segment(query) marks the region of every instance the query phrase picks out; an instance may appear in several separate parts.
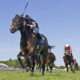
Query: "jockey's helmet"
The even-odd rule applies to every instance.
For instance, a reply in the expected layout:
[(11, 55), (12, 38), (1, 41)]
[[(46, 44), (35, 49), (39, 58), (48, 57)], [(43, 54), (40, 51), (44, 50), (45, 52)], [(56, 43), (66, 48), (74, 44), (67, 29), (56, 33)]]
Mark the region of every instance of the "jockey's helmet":
[(68, 51), (72, 52), (72, 49), (70, 45), (68, 44), (67, 43), (64, 47), (64, 50), (70, 50)]
[(68, 44), (67, 43), (64, 47), (65, 50), (71, 50), (71, 46)]
[(70, 45), (68, 44), (66, 44), (65, 47), (70, 47)]

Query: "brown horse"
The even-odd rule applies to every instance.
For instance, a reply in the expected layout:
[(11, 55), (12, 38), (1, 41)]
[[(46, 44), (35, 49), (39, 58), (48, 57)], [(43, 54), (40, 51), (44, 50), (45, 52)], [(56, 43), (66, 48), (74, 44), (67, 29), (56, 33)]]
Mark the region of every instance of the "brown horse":
[(74, 66), (73, 57), (68, 55), (64, 55), (66, 56), (63, 56), (63, 61), (64, 59), (65, 66), (67, 70), (67, 73), (69, 71), (69, 67), (67, 66), (70, 66), (71, 71), (74, 72), (75, 72)]
[[(36, 46), (37, 38), (36, 36), (29, 27), (24, 25), (24, 19), (26, 19), (22, 16), (17, 15), (13, 18), (12, 22), (11, 27), (10, 29), (11, 33), (16, 33), (14, 32), (19, 31), (21, 35), (20, 44), (20, 51), (18, 55), (18, 59), (22, 67), (24, 68), (25, 66), (22, 61), (21, 58), (23, 56), (26, 62), (26, 65), (28, 61), (30, 64), (32, 74), (34, 72), (35, 62), (35, 54), (38, 54), (36, 52), (36, 48), (37, 44)], [(40, 47), (42, 48), (38, 49), (41, 51), (39, 51), (42, 57), (41, 66), (42, 64), (42, 73), (44, 76), (45, 68), (45, 63), (48, 50), (48, 42), (46, 37), (44, 37), (44, 45)], [(27, 25), (27, 22), (26, 23)]]
[[(55, 65), (54, 63), (56, 59), (56, 57), (53, 52), (48, 52), (47, 57), (46, 55), (47, 58), (45, 62), (46, 64), (46, 70), (49, 71), (49, 69), (51, 73), (52, 71), (52, 70)], [(40, 54), (37, 54), (39, 55), (35, 55), (37, 56), (36, 59), (37, 68), (41, 71), (41, 61), (42, 59)]]
[(49, 52), (47, 56), (47, 61), (46, 62), (47, 68), (47, 72), (49, 67), (50, 71), (51, 73), (54, 65), (55, 67), (54, 61), (55, 63), (56, 58), (53, 52)]

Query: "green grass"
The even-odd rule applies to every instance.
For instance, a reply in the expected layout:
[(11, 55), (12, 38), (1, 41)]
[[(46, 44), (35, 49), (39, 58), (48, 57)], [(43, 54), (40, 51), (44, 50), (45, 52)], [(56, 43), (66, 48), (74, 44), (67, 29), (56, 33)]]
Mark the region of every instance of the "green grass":
[(56, 71), (52, 73), (47, 72), (47, 73), (44, 74), (46, 75), (42, 76), (40, 72), (35, 72), (33, 77), (32, 75), (31, 77), (30, 72), (26, 72), (12, 71), (0, 71), (0, 80), (80, 80), (80, 72), (73, 73), (71, 72), (67, 72), (69, 73), (61, 71)]

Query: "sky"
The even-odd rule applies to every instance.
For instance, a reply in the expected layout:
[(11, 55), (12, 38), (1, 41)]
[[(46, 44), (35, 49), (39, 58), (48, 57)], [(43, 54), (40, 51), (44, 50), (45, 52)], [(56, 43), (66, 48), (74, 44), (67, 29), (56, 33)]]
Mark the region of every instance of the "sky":
[[(34, 19), (38, 22), (40, 30), (40, 33), (44, 34), (48, 39), (50, 45), (55, 45), (56, 47), (52, 50), (54, 53), (56, 57), (56, 61), (55, 64), (59, 65), (63, 65), (64, 63), (62, 58), (64, 54), (64, 45), (68, 43), (69, 44), (71, 45), (73, 53), (74, 59), (75, 57), (80, 65), (80, 0), (30, 0), (27, 10), (26, 9), (25, 14), (28, 14)], [(17, 14), (21, 14), (23, 12), (24, 8), (25, 5), (27, 0), (0, 0), (0, 60), (6, 60), (10, 58), (15, 59), (20, 50), (19, 43), (20, 45), (20, 36), (19, 32), (14, 33), (16, 34), (11, 34), (9, 30), (12, 18)]]

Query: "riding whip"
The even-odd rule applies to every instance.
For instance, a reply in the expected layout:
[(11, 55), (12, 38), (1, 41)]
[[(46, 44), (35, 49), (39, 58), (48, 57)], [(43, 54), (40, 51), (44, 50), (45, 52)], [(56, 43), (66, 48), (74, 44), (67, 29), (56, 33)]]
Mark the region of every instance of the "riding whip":
[(21, 15), (24, 16), (24, 14), (29, 4), (29, 1), (31, 0), (27, 0), (23, 11)]

